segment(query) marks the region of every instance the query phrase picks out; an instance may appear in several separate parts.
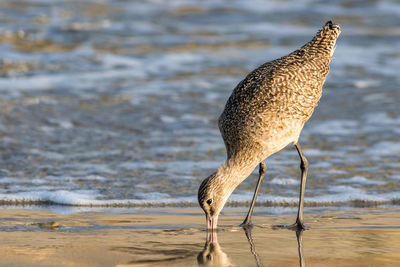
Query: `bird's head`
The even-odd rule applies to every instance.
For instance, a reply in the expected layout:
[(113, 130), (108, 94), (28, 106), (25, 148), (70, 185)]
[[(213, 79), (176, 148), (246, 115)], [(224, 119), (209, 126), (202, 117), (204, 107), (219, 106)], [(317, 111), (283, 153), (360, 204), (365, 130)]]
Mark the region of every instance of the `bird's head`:
[(220, 180), (218, 175), (215, 173), (205, 179), (201, 184), (199, 188), (198, 195), (198, 201), (206, 216), (207, 226), (208, 229), (217, 229), (218, 217), (220, 212), (224, 206), (228, 198), (232, 191), (228, 188), (224, 187), (224, 183)]
[(335, 47), (336, 41), (339, 36), (341, 32), (340, 25), (338, 24), (333, 23), (332, 21), (328, 21), (318, 32), (312, 40), (312, 41), (305, 45), (305, 47), (310, 48), (308, 49), (313, 50), (318, 53), (328, 53), (330, 57), (331, 55), (332, 57)]

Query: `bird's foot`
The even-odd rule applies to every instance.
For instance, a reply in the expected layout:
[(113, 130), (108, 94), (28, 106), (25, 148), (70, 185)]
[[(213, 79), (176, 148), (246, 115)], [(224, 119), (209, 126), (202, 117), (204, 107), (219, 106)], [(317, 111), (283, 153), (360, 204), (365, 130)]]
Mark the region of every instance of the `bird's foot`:
[(250, 220), (245, 219), (239, 226), (243, 228), (251, 229), (253, 226), (253, 225)]
[(306, 230), (306, 228), (303, 222), (297, 220), (294, 224), (289, 225), (287, 228), (291, 230), (300, 231)]

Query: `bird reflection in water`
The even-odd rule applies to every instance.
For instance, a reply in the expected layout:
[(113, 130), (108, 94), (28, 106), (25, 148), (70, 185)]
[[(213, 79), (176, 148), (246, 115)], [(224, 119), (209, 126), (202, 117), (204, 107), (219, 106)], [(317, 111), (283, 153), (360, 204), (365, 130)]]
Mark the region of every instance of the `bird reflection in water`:
[[(231, 262), (227, 254), (223, 252), (218, 242), (217, 231), (213, 230), (207, 231), (207, 236), (205, 245), (202, 251), (198, 255), (197, 259), (199, 266), (235, 266), (235, 264)], [(253, 240), (252, 233), (252, 226), (243, 227), (246, 236), (250, 246), (250, 252), (253, 254), (255, 261), (257, 267), (264, 266), (261, 261), (260, 257), (256, 251), (256, 248)], [(304, 230), (296, 230), (296, 235), (298, 247), (299, 263), (299, 267), (305, 267), (305, 263), (303, 255), (303, 248), (302, 239)]]
[(303, 255), (303, 244), (302, 239), (304, 230), (297, 230), (296, 233), (297, 240), (298, 246), (299, 264), (300, 267), (305, 267), (305, 263)]
[(199, 254), (197, 258), (198, 264), (201, 266), (231, 266), (235, 265), (231, 262), (226, 253), (223, 252), (218, 242), (217, 234), (217, 230), (209, 230), (208, 232), (207, 230), (207, 235), (206, 242), (204, 248)]
[(255, 245), (253, 241), (252, 234), (252, 227), (254, 226), (250, 225), (251, 226), (244, 225), (243, 228), (246, 236), (250, 245), (250, 250), (254, 257), (256, 262), (256, 266), (258, 267), (262, 266), (260, 258), (256, 251)]

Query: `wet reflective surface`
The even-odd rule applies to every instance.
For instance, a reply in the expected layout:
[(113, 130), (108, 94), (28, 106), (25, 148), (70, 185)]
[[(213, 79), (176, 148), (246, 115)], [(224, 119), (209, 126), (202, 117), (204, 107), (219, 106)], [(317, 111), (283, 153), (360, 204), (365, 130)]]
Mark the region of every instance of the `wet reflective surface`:
[[(264, 62), (284, 55), (307, 42), (324, 22), (331, 19), (340, 24), (342, 29), (321, 103), (303, 132), (300, 141), (310, 162), (310, 170), (306, 193), (306, 203), (314, 205), (373, 205), (377, 203), (397, 203), (400, 197), (400, 142), (400, 110), (397, 103), (399, 98), (400, 34), (398, 23), (400, 4), (396, 1), (295, 1), (218, 1), (214, 2), (180, 1), (53, 1), (47, 0), (5, 1), (0, 2), (0, 146), (2, 158), (0, 162), (0, 201), (5, 204), (15, 201), (29, 203), (55, 203), (75, 205), (162, 205), (197, 206), (196, 196), (199, 183), (225, 160), (225, 149), (217, 127), (217, 119), (231, 91), (248, 72)], [(296, 205), (299, 177), (299, 161), (294, 148), (288, 148), (267, 160), (268, 172), (258, 200), (259, 205)], [(247, 205), (258, 177), (254, 175), (238, 187), (231, 199), (241, 206)]]
[(365, 209), (336, 211), (332, 210), (320, 213), (310, 213), (306, 218), (308, 230), (297, 232), (283, 228), (281, 224), (291, 223), (295, 216), (279, 215), (255, 216), (253, 229), (244, 229), (237, 226), (243, 218), (231, 212), (221, 217), (221, 227), (217, 232), (207, 233), (199, 222), (202, 215), (197, 210), (155, 209), (137, 210), (132, 215), (132, 209), (105, 209), (94, 212), (73, 213), (68, 215), (60, 215), (44, 210), (31, 210), (2, 209), (0, 219), (0, 253), (2, 265), (41, 266), (163, 266), (304, 266), (397, 266), (400, 259), (400, 245), (398, 237), (400, 233), (400, 213), (398, 209)]

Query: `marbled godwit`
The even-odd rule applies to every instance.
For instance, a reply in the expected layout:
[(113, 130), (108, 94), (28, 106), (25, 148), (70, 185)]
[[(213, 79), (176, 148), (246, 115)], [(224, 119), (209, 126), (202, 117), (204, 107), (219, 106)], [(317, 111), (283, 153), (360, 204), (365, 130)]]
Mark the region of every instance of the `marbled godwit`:
[(207, 226), (210, 230), (216, 228), (219, 214), (228, 198), (237, 186), (252, 173), (255, 167), (259, 164), (259, 177), (249, 211), (242, 225), (250, 225), (254, 206), (261, 183), (266, 172), (266, 165), (264, 161), (267, 157), (279, 151), (292, 142), (297, 150), (300, 157), (301, 178), (299, 204), (297, 218), (293, 227), (304, 230), (303, 217), (304, 194), (308, 169), (308, 162), (302, 152), (298, 139), (305, 122), (310, 118), (322, 94), (322, 87), (329, 70), (329, 64), (334, 51), (336, 41), (340, 33), (340, 26), (328, 21), (312, 40), (297, 50), (281, 58), (265, 63), (253, 71), (237, 85), (227, 102), (224, 110), (219, 119), (219, 128), (227, 150), (227, 160), (211, 175), (201, 183), (198, 193), (198, 202), (206, 214)]

